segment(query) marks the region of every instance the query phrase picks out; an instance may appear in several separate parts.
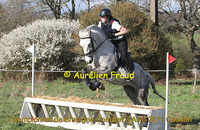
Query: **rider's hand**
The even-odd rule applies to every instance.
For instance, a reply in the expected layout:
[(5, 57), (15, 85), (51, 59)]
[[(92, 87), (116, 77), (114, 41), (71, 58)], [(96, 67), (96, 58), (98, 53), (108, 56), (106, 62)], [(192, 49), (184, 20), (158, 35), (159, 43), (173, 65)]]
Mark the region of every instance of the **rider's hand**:
[(109, 39), (110, 38), (111, 39), (115, 37), (115, 33), (106, 33)]

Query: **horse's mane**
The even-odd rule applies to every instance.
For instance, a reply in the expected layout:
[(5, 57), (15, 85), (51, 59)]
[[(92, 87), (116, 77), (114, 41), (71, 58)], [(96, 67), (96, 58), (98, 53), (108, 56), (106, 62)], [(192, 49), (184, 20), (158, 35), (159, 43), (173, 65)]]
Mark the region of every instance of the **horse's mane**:
[(102, 39), (108, 38), (107, 37), (107, 36), (103, 30), (99, 27), (95, 25), (90, 25), (90, 26), (85, 29), (87, 30), (91, 30), (91, 33), (93, 34), (90, 34), (96, 36), (94, 37), (98, 37)]
[(101, 30), (102, 32), (101, 28), (94, 24), (89, 26), (85, 29), (88, 30), (95, 30), (100, 31)]

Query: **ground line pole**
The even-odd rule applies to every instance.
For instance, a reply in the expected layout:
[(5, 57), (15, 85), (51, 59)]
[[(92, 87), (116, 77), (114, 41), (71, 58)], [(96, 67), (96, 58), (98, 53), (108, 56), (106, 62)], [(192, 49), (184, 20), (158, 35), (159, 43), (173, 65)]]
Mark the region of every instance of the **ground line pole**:
[(35, 43), (33, 43), (33, 47), (32, 60), (32, 98), (34, 95), (34, 69), (35, 55)]
[(166, 100), (165, 113), (165, 130), (167, 130), (167, 123), (168, 109), (168, 89), (169, 75), (169, 61), (168, 56), (169, 58), (169, 52), (167, 52), (167, 56), (166, 65)]

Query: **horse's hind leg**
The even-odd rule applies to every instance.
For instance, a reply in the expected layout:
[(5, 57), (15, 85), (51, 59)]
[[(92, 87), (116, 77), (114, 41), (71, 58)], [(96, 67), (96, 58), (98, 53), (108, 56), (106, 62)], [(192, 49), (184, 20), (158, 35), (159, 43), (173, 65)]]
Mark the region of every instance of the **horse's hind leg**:
[[(149, 106), (147, 99), (148, 95), (148, 89), (149, 85), (147, 85), (147, 87), (140, 89), (139, 88), (138, 95), (138, 96), (142, 105)], [(148, 117), (146, 117), (146, 121), (144, 122), (143, 127), (147, 127), (148, 123)]]
[(132, 86), (123, 86), (123, 88), (127, 95), (135, 105), (140, 105), (140, 103), (137, 98), (137, 96), (138, 94)]
[(149, 106), (147, 99), (148, 95), (148, 86), (147, 88), (139, 89), (138, 94), (138, 96), (142, 105)]

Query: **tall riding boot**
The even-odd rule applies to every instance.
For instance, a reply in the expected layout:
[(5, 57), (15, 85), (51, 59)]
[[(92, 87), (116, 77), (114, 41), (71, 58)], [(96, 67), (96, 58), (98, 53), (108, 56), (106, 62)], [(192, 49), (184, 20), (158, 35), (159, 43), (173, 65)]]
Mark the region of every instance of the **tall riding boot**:
[(125, 66), (128, 72), (128, 73), (132, 73), (133, 72), (132, 61), (129, 57), (126, 61)]
[[(132, 75), (133, 71), (132, 60), (129, 58), (128, 58), (125, 64), (126, 69), (130, 75), (131, 73)], [(130, 77), (129, 76), (126, 80), (130, 82), (134, 79)]]

